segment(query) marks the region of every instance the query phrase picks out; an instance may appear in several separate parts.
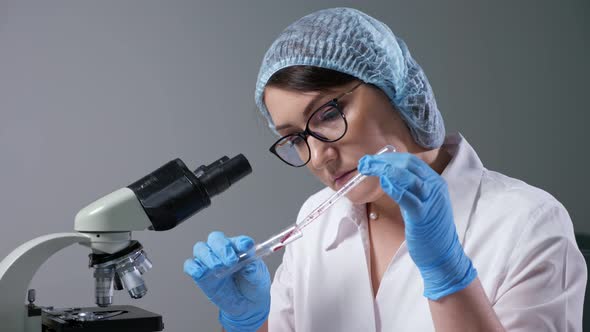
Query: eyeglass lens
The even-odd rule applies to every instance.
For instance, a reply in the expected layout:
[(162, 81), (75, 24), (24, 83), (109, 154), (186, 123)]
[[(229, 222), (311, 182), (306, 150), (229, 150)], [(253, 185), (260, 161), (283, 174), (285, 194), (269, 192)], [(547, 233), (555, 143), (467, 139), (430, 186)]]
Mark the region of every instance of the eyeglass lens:
[[(322, 141), (331, 142), (338, 140), (345, 134), (346, 128), (346, 123), (342, 113), (338, 108), (336, 103), (330, 103), (314, 112), (308, 121), (307, 127), (309, 134)], [(286, 162), (294, 166), (303, 166), (310, 158), (310, 149), (305, 138), (303, 133), (290, 135), (285, 137), (275, 145), (275, 150), (277, 155)]]

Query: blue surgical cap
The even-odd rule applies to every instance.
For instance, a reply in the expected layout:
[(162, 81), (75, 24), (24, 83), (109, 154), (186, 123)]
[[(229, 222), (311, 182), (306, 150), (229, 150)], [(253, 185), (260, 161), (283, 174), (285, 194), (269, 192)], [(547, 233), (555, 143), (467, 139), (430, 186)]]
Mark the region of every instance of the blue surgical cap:
[(264, 56), (258, 76), (255, 94), (255, 100), (259, 109), (268, 121), (270, 128), (276, 133), (275, 126), (263, 101), (263, 91), (271, 76), (278, 71), (286, 67), (299, 65), (314, 66), (335, 70), (354, 76), (362, 81), (376, 86), (384, 92), (407, 124), (415, 141), (420, 145), (427, 148), (440, 147), (444, 141), (445, 131), (443, 119), (437, 107), (433, 92), (424, 72), (412, 57), (404, 41), (396, 36), (385, 24), (362, 12), (351, 8), (333, 8), (318, 11), (303, 17), (286, 28), (272, 44)]

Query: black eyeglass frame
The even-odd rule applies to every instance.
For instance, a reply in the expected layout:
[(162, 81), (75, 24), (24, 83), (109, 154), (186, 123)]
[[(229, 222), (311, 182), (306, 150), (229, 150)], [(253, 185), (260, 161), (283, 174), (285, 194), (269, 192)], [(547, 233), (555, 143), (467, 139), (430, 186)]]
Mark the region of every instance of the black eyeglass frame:
[[(328, 142), (330, 143), (335, 142), (343, 138), (347, 131), (348, 125), (346, 118), (337, 100), (340, 99), (347, 95), (351, 94), (354, 90), (365, 82), (360, 82), (351, 89), (343, 93), (317, 108), (309, 117), (306, 124), (306, 128), (302, 131), (283, 136), (276, 141), (269, 149), (270, 152), (278, 157), (283, 162), (293, 167), (304, 167), (311, 159), (311, 149), (306, 139), (311, 136), (323, 142)], [(309, 129), (309, 124), (317, 112), (327, 108), (328, 107), (332, 107), (336, 109), (344, 122), (344, 130), (341, 136), (335, 139), (328, 139), (316, 134)], [(308, 150), (308, 158), (302, 165), (296, 165), (292, 164), (282, 158), (276, 151), (276, 146), (287, 137), (291, 137), (293, 136), (297, 136), (303, 139)]]

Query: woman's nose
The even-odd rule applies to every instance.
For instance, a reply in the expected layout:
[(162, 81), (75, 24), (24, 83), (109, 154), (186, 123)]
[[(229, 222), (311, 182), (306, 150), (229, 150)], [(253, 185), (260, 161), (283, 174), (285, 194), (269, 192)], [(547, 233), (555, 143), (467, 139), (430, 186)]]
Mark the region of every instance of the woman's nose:
[(336, 152), (334, 148), (331, 143), (321, 141), (314, 137), (310, 136), (307, 141), (310, 148), (310, 152), (311, 158), (310, 163), (314, 169), (321, 169), (325, 167), (330, 161), (336, 158)]

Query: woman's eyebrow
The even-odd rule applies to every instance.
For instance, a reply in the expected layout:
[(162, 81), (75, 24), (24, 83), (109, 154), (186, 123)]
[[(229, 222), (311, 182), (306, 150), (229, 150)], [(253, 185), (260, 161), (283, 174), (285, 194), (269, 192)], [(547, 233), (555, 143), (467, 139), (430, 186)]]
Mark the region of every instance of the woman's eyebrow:
[[(303, 112), (303, 116), (307, 119), (307, 116), (311, 111), (316, 109), (315, 104), (317, 104), (319, 100), (325, 99), (326, 95), (321, 93), (316, 96), (308, 103)], [(296, 126), (287, 123), (287, 124), (282, 125), (274, 127), (277, 131), (291, 127), (295, 127)]]
[(284, 125), (276, 126), (275, 129), (277, 131), (279, 131), (287, 128), (294, 127), (290, 124), (286, 124)]

